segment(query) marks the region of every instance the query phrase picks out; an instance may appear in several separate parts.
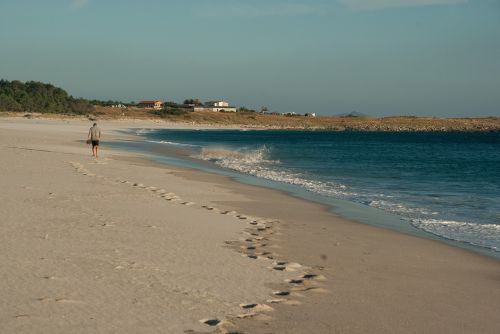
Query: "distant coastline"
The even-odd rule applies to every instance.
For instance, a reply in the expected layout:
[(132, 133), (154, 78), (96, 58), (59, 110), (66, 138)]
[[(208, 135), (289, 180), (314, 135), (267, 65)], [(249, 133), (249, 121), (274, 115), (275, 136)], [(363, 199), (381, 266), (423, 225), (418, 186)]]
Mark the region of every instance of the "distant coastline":
[(96, 106), (92, 114), (81, 115), (27, 112), (0, 112), (0, 117), (11, 117), (49, 119), (87, 119), (91, 121), (98, 120), (149, 120), (155, 123), (171, 123), (184, 124), (188, 126), (206, 126), (210, 128), (241, 128), (264, 129), (313, 130), (388, 132), (495, 132), (500, 131), (500, 117), (472, 118), (440, 118), (407, 116), (376, 118), (364, 117), (321, 116), (315, 117), (271, 115), (249, 112), (225, 113), (201, 111), (177, 115), (159, 116), (150, 113), (146, 110), (138, 108), (128, 108), (124, 110), (118, 110), (108, 107)]
[(304, 109), (303, 114), (270, 112), (264, 107), (259, 111), (242, 107), (236, 108), (224, 100), (203, 102), (198, 99), (187, 99), (183, 103), (165, 102), (159, 100), (124, 103), (119, 101), (104, 101), (75, 98), (61, 88), (46, 83), (30, 81), (27, 82), (0, 80), (0, 116), (8, 116), (32, 118), (70, 118), (94, 120), (150, 120), (154, 122), (167, 122), (198, 126), (267, 129), (327, 130), (336, 131), (401, 132), (495, 132), (500, 131), (500, 117), (464, 118), (445, 118), (405, 116), (374, 118), (356, 112), (334, 116), (318, 116), (313, 112)]

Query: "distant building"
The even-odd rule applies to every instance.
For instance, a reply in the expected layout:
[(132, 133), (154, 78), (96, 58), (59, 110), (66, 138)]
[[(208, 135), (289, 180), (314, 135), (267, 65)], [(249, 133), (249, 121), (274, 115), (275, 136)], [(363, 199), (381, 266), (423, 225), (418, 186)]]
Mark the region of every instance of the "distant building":
[(308, 117), (316, 117), (316, 113), (306, 113), (305, 116)]
[(227, 101), (223, 100), (218, 100), (216, 101), (209, 101), (205, 103), (206, 106), (215, 107), (229, 107), (229, 103)]
[(138, 107), (145, 108), (161, 109), (163, 106), (163, 102), (159, 100), (150, 100), (152, 101), (144, 100), (146, 101), (141, 101), (138, 103)]
[(230, 106), (229, 102), (228, 102), (224, 100), (218, 100), (216, 101), (209, 101), (204, 104), (205, 105), (199, 106), (195, 106), (193, 107), (193, 111), (204, 111), (223, 112), (236, 112), (237, 110), (234, 106)]

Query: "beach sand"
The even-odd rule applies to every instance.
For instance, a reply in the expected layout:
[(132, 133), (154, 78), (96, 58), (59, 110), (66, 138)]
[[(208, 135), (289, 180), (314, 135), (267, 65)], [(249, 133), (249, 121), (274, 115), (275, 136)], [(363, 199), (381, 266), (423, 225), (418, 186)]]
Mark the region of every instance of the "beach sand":
[(116, 134), (119, 129), (168, 126), (172, 125), (145, 121), (111, 121), (100, 124), (104, 134), (101, 158), (95, 161), (84, 142), (90, 123), (76, 120), (37, 120), (1, 118), (0, 123), (0, 172), (2, 176), (0, 239), (0, 264), (3, 282), (0, 286), (0, 333), (169, 333), (225, 331), (248, 333), (500, 333), (500, 261), (440, 243), (349, 221), (335, 215), (320, 205), (295, 198), (281, 192), (237, 183), (223, 176), (154, 163), (128, 153), (109, 150), (105, 140), (127, 138)]

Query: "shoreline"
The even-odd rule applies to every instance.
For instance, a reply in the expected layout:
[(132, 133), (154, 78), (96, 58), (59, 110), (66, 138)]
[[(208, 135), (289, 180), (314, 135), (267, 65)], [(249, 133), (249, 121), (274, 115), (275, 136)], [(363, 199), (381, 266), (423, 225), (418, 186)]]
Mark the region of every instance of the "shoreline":
[[(273, 283), (273, 289), (288, 287), (290, 303), (272, 304), (275, 312), (263, 312), (233, 321), (238, 329), (255, 333), (270, 331), (291, 333), (392, 332), (466, 333), (475, 330), (485, 333), (493, 333), (499, 330), (494, 311), (500, 304), (500, 266), (498, 261), (467, 251), (432, 241), (349, 221), (330, 212), (319, 204), (296, 198), (276, 190), (241, 184), (226, 177), (165, 165), (159, 172), (151, 161), (133, 158), (129, 166), (143, 165), (154, 173), (184, 180), (177, 184), (174, 192), (182, 198), (226, 211), (235, 210), (247, 216), (271, 217), (279, 221), (275, 234), (262, 236), (270, 243), (264, 247), (262, 240), (251, 242), (262, 252), (268, 251), (276, 258), (285, 262), (283, 272), (292, 275), (292, 279), (297, 279), (292, 263), (299, 263), (322, 279), (277, 286)], [(204, 193), (198, 194), (185, 185), (207, 186)], [(242, 247), (241, 240), (233, 240), (229, 246), (249, 254)], [(132, 158), (120, 158), (123, 154), (118, 153), (117, 160)], [(29, 124), (26, 129), (37, 125)]]
[(326, 210), (337, 216), (353, 222), (390, 230), (408, 235), (436, 241), (454, 247), (470, 251), (474, 253), (500, 260), (500, 252), (494, 249), (480, 246), (475, 244), (448, 238), (428, 232), (413, 225), (398, 215), (378, 210), (370, 207), (366, 207), (359, 203), (346, 200), (324, 198), (320, 195), (290, 184), (283, 183), (270, 179), (262, 178), (221, 167), (214, 163), (191, 156), (193, 152), (189, 150), (175, 144), (169, 145), (154, 141), (150, 141), (142, 134), (133, 134), (137, 139), (120, 145), (124, 142), (111, 143), (111, 145), (117, 147), (121, 150), (147, 155), (147, 158), (161, 165), (174, 165), (181, 168), (187, 168), (211, 174), (222, 175), (234, 182), (256, 186), (279, 191), (287, 195), (324, 206)]

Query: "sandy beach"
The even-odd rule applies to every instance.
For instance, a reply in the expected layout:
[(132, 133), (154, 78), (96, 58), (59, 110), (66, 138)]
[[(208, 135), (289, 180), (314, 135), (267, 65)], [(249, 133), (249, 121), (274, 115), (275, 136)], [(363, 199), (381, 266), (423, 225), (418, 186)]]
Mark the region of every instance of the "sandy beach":
[(500, 333), (500, 261), (440, 243), (346, 220), (328, 211), (326, 207), (299, 199), (278, 191), (241, 184), (222, 176), (155, 163), (139, 156), (106, 147), (106, 141), (128, 138), (120, 130), (145, 127), (187, 126), (147, 121), (113, 121), (99, 122), (104, 134), (101, 157), (95, 161), (85, 141), (90, 122), (82, 120), (53, 120), (0, 118), (2, 192), (1, 196), (0, 253), (2, 283), (0, 287), (0, 333), (207, 333), (211, 332), (256, 333)]

